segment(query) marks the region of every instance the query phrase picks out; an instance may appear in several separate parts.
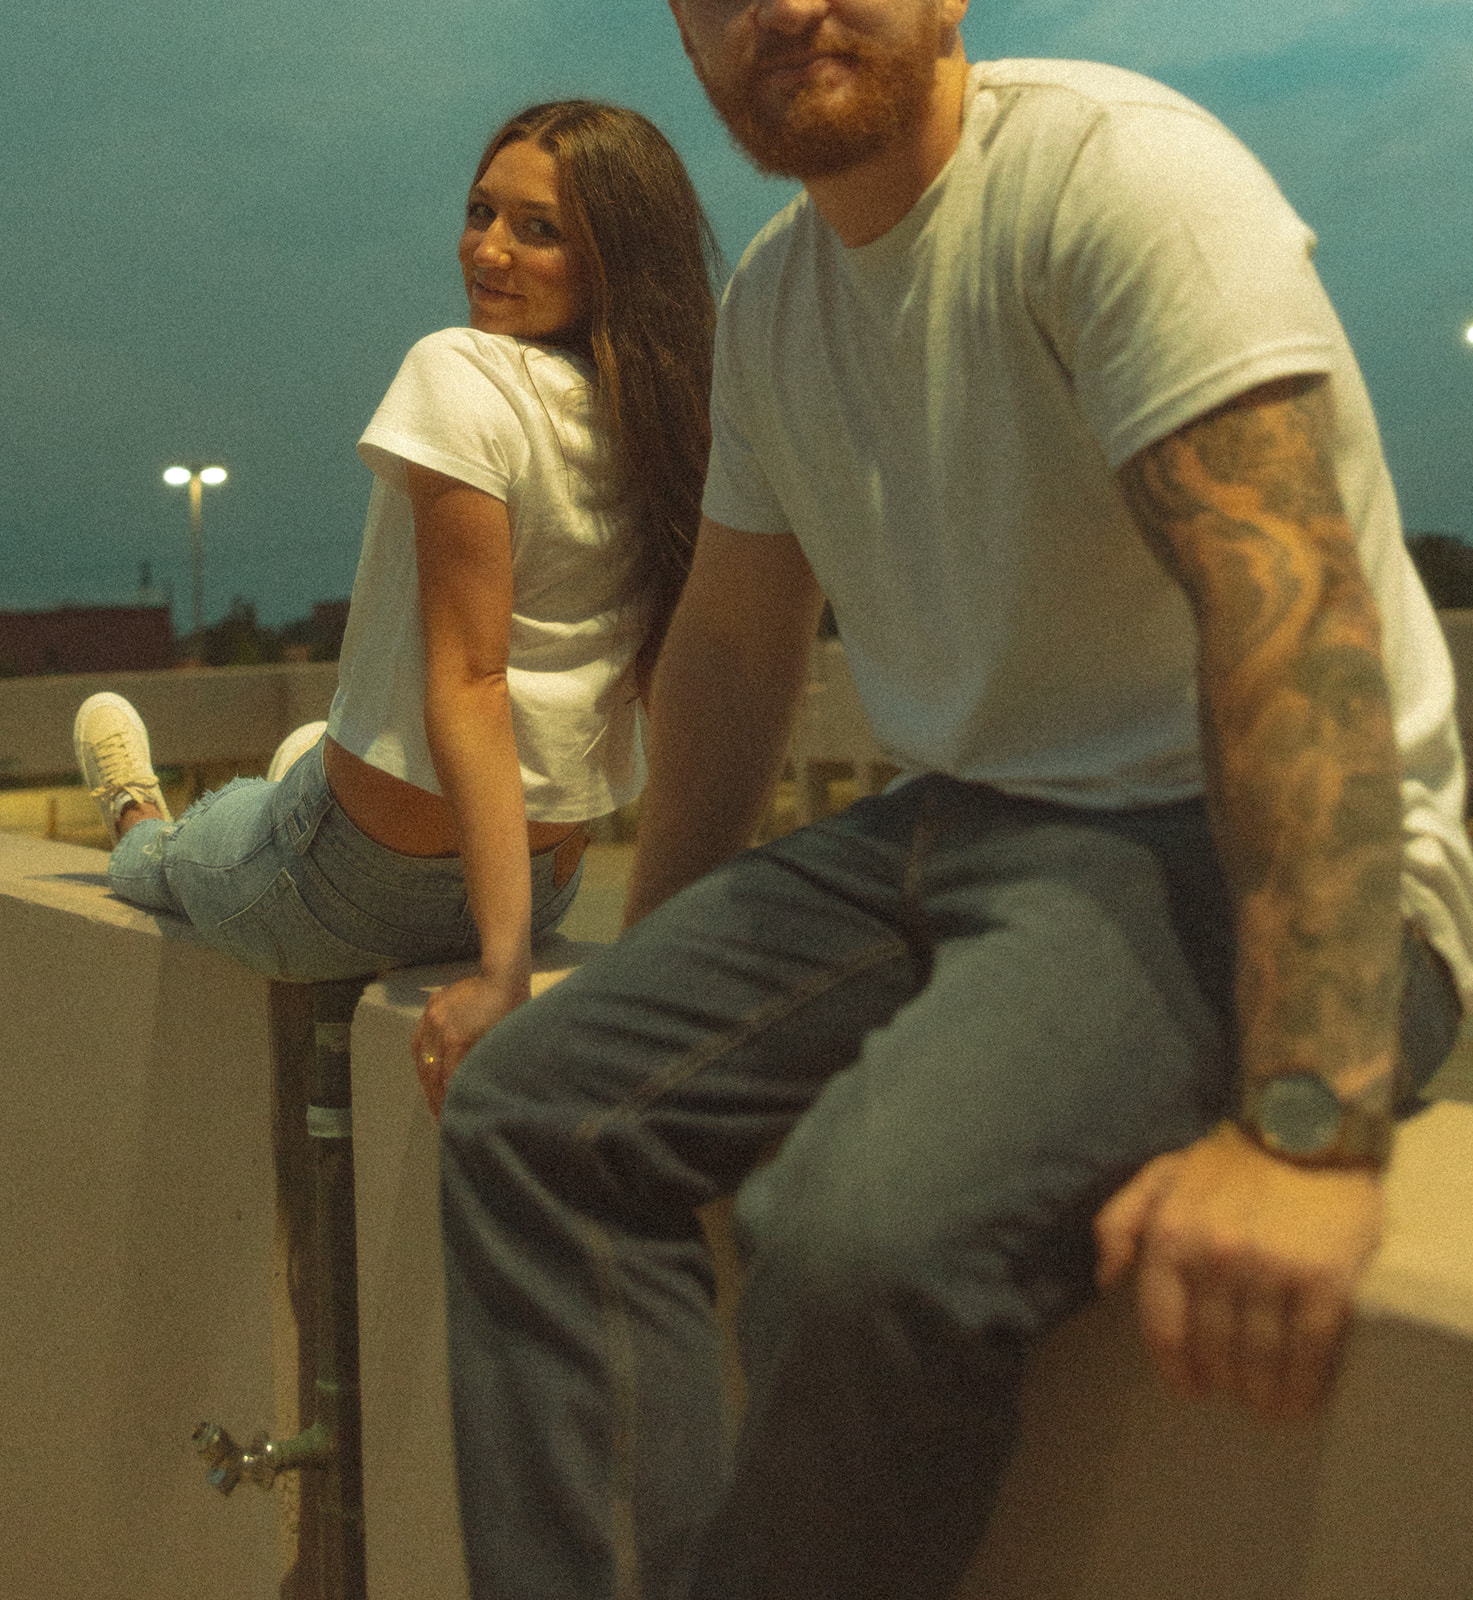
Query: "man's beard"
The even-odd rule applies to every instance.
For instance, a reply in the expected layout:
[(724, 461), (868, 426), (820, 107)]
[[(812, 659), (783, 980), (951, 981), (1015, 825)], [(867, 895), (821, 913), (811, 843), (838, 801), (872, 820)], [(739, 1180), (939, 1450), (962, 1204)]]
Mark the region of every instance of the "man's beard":
[(794, 94), (777, 100), (765, 84), (765, 69), (782, 65), (795, 54), (774, 45), (737, 71), (727, 74), (697, 69), (711, 101), (732, 136), (759, 169), (770, 174), (804, 180), (834, 176), (874, 156), (921, 118), (933, 87), (941, 43), (941, 23), (929, 10), (912, 38), (883, 48), (864, 38), (844, 38), (835, 50), (826, 36), (821, 44), (858, 67), (847, 93), (836, 105), (832, 93), (821, 86), (801, 85)]

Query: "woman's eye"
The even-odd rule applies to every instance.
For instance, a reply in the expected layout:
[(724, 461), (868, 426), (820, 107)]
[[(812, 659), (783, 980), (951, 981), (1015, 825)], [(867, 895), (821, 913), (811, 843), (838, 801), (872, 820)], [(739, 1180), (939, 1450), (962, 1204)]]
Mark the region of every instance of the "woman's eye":
[(484, 202), (472, 200), (468, 203), (466, 209), (466, 217), (467, 223), (479, 227), (488, 226), (493, 219), (495, 214), (492, 208)]
[(527, 220), (526, 229), (530, 236), (542, 242), (556, 242), (561, 240), (562, 235), (556, 225), (546, 219), (533, 217)]

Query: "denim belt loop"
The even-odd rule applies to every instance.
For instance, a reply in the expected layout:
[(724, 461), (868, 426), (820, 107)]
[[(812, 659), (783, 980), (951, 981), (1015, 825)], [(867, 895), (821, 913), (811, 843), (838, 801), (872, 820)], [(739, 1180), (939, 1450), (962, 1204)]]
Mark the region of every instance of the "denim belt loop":
[(288, 802), (281, 822), (294, 853), (304, 857), (310, 849), (318, 829), (334, 802), (322, 764), (320, 746), (295, 764), (282, 780), (283, 785), (295, 783), (300, 792)]

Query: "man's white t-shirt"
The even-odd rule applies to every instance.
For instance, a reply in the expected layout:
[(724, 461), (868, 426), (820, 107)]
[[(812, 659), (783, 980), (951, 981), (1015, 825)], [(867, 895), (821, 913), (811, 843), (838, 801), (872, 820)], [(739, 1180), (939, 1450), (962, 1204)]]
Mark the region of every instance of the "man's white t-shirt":
[(619, 599), (619, 523), (604, 510), (596, 487), (599, 453), (589, 423), (591, 380), (587, 364), (568, 353), (466, 328), (450, 328), (415, 344), (360, 441), (359, 451), (375, 477), (328, 731), (335, 740), (369, 764), (433, 793), (440, 793), (424, 729), (424, 664), (412, 511), (406, 490), (405, 462), (413, 462), (471, 485), (506, 503), (511, 528), (513, 592), (508, 681), (528, 818), (548, 822), (578, 821), (606, 814), (636, 796), (645, 779), (632, 664), (643, 635), (637, 609)]
[(1256, 159), (1209, 114), (1163, 86), (1119, 69), (1070, 62), (1000, 61), (973, 67), (961, 147), (907, 217), (871, 245), (846, 249), (803, 194), (755, 239), (726, 293), (718, 332), (713, 453), (703, 509), (713, 520), (747, 532), (795, 533), (831, 604), (876, 739), (907, 772), (935, 771), (1085, 808), (1151, 805), (1201, 792), (1193, 621), (1184, 595), (1148, 550), (1118, 491), (1114, 470), (1143, 448), (1248, 388), (1291, 374), (1326, 374), (1336, 412), (1335, 472), (1383, 621), (1383, 647), (1404, 771), (1405, 903), (1473, 993), (1473, 861), (1462, 825), (1463, 766), (1452, 716), (1453, 674), (1437, 622), (1408, 558), (1368, 396), (1347, 341), (1310, 262), (1315, 242)]

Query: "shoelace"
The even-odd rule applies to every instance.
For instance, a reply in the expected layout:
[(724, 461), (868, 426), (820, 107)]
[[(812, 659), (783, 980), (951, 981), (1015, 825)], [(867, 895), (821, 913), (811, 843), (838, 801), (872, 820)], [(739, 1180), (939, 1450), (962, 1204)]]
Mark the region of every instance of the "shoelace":
[(150, 789), (151, 774), (129, 773), (130, 754), (128, 733), (121, 731), (97, 740), (91, 747), (103, 781), (91, 793), (91, 799), (115, 803), (118, 799), (126, 797), (140, 803), (149, 803), (153, 798)]

